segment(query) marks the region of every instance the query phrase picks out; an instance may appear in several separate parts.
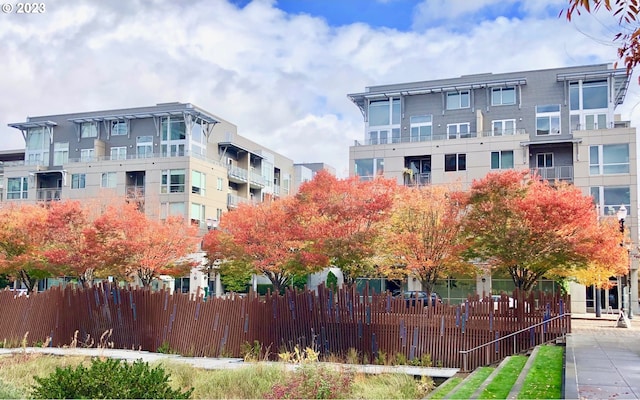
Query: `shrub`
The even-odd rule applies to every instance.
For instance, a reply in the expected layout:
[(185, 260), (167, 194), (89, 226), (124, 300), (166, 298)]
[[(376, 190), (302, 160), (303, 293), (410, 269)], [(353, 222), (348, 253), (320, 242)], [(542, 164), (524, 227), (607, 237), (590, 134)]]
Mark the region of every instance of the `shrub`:
[(346, 371), (333, 371), (323, 367), (306, 366), (294, 372), (290, 378), (286, 379), (286, 383), (274, 385), (270, 394), (265, 397), (269, 399), (283, 399), (287, 398), (298, 399), (329, 399), (348, 398), (349, 396), (354, 376), (352, 372)]
[(171, 389), (168, 382), (169, 377), (161, 367), (150, 369), (148, 364), (138, 360), (131, 364), (117, 359), (107, 359), (103, 361), (94, 358), (89, 369), (81, 365), (75, 368), (69, 367), (62, 369), (58, 367), (55, 372), (47, 377), (34, 377), (36, 384), (32, 392), (33, 398), (95, 398), (102, 399), (106, 398), (143, 399), (185, 399), (191, 396), (193, 388), (183, 392)]

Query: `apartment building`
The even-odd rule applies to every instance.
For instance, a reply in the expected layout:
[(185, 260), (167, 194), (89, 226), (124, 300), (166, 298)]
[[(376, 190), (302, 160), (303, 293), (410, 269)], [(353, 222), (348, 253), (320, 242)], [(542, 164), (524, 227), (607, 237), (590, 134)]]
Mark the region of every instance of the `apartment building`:
[(191, 104), (175, 102), (146, 107), (33, 117), (8, 125), (21, 131), (25, 141), (24, 157), (20, 162), (5, 156), (2, 166), (1, 201), (44, 202), (65, 199), (78, 200), (111, 196), (123, 197), (136, 202), (150, 218), (164, 218), (168, 215), (180, 215), (201, 228), (201, 234), (215, 226), (223, 213), (243, 202), (257, 202), (292, 194), (294, 169), (292, 160), (237, 134), (237, 126)]
[[(638, 246), (638, 175), (636, 130), (615, 113), (616, 107), (623, 104), (629, 82), (626, 71), (603, 64), (497, 74), (489, 73), (463, 76), (456, 78), (408, 83), (400, 83), (367, 87), (364, 92), (349, 94), (349, 99), (361, 110), (365, 124), (365, 138), (350, 147), (349, 158), (350, 174), (369, 180), (377, 175), (397, 178), (399, 183), (407, 185), (421, 185), (459, 183), (466, 187), (475, 179), (481, 178), (490, 171), (511, 168), (528, 169), (551, 181), (561, 180), (570, 182), (592, 196), (601, 215), (615, 214), (622, 204), (629, 211), (625, 223), (631, 234), (633, 256)], [(592, 289), (572, 291), (574, 312), (580, 312), (586, 305), (593, 305)], [(636, 313), (638, 305), (638, 259), (631, 256), (631, 303)]]

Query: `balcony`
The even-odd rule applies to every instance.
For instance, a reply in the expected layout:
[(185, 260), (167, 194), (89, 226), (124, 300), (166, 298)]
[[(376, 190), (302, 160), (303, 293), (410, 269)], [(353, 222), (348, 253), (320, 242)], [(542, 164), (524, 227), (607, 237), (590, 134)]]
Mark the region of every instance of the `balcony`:
[(249, 175), (247, 170), (239, 167), (233, 166), (229, 166), (228, 169), (228, 178), (230, 182), (239, 183), (247, 183), (248, 181), (248, 175)]
[(404, 186), (412, 186), (417, 187), (429, 185), (431, 184), (431, 173), (418, 173), (420, 174), (415, 174), (411, 176), (407, 175), (404, 175)]
[(551, 167), (531, 169), (530, 172), (532, 176), (537, 176), (541, 179), (551, 181), (551, 182), (556, 180), (573, 182), (574, 176), (573, 166), (557, 166), (555, 167)]
[(354, 144), (355, 146), (388, 144), (405, 143), (413, 143), (437, 141), (465, 139), (483, 137), (481, 138), (498, 137), (511, 137), (519, 135), (528, 135), (525, 129), (520, 128), (511, 130), (495, 131), (468, 132), (466, 133), (445, 133), (447, 132), (434, 133), (430, 135), (416, 136), (386, 137), (366, 139), (364, 143), (362, 143), (356, 140)]
[(242, 197), (235, 195), (231, 194), (227, 194), (227, 204), (228, 208), (237, 208), (239, 204), (245, 203), (249, 203), (254, 204), (256, 203), (253, 199)]
[(144, 199), (145, 193), (145, 187), (143, 186), (130, 185), (126, 187), (126, 198), (132, 200), (139, 200)]
[(55, 201), (59, 201), (61, 198), (61, 194), (62, 188), (47, 188), (45, 189), (36, 189), (36, 195), (37, 201), (42, 201), (46, 202)]

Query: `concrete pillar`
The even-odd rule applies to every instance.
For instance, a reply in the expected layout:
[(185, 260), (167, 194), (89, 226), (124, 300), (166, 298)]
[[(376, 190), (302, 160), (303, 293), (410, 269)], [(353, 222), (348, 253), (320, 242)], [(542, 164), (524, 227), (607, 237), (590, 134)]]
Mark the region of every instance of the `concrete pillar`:
[(583, 314), (587, 313), (586, 300), (586, 286), (582, 285), (575, 282), (569, 282), (569, 291), (571, 298), (571, 312), (575, 314)]
[(640, 310), (639, 311), (638, 296), (638, 269), (631, 269), (631, 275), (630, 273), (631, 281), (631, 308), (634, 318), (638, 318)]

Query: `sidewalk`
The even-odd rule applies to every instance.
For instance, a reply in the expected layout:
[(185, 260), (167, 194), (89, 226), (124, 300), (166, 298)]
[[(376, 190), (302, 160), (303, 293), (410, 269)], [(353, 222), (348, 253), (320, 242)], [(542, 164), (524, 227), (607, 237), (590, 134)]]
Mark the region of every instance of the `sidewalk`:
[(572, 333), (567, 336), (566, 349), (565, 388), (565, 399), (640, 399), (640, 315), (631, 320), (629, 328), (617, 328), (617, 315), (603, 314), (601, 318), (595, 318), (595, 314), (573, 314), (572, 319)]

